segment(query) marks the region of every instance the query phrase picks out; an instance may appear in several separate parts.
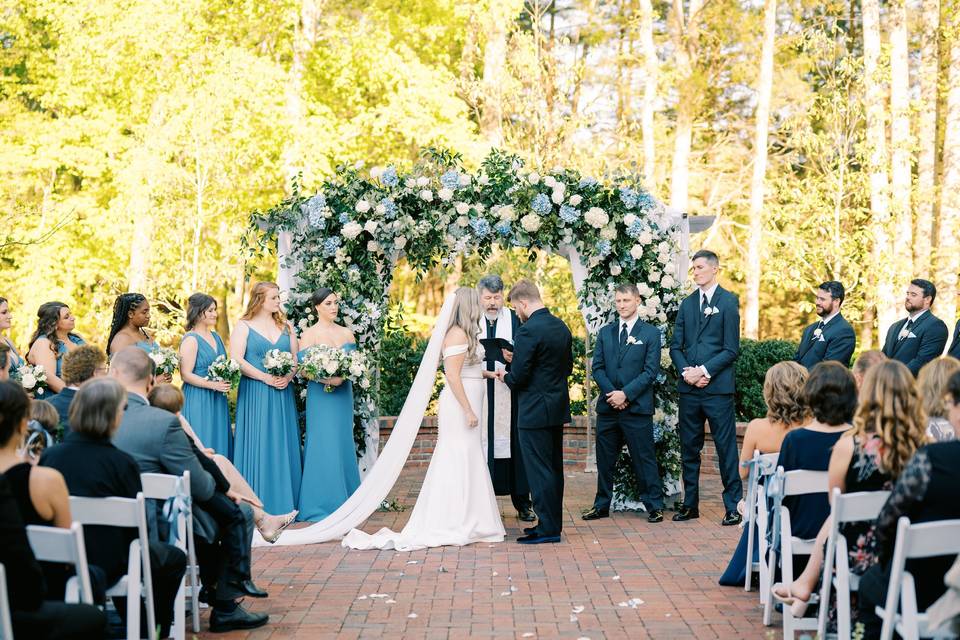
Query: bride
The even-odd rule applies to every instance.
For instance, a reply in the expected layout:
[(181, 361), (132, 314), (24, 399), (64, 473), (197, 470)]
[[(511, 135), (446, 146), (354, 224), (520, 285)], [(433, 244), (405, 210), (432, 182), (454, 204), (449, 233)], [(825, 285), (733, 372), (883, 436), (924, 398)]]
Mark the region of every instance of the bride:
[(502, 542), (505, 533), (482, 447), (478, 416), (482, 410), (486, 386), (484, 377), (495, 377), (483, 367), (483, 348), (477, 339), (482, 313), (478, 292), (474, 288), (461, 287), (456, 292), (442, 345), (442, 357), (446, 383), (439, 397), (438, 410), (438, 440), (418, 498), (408, 522), (400, 533), (384, 528), (372, 535), (353, 528), (343, 539), (342, 546), (357, 549), (393, 549), (404, 551), (447, 545), (461, 546), (477, 542)]

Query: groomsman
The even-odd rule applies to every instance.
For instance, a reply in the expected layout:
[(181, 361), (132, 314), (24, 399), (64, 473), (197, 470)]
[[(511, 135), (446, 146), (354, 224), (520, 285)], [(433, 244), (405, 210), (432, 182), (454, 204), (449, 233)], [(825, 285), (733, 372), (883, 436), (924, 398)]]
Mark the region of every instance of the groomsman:
[(943, 353), (949, 334), (946, 324), (929, 311), (936, 297), (936, 289), (933, 283), (924, 279), (914, 279), (907, 289), (904, 306), (909, 316), (891, 325), (887, 333), (885, 342), (882, 352), (889, 358), (904, 363), (916, 377), (923, 365), (939, 356)]
[(855, 331), (839, 310), (845, 298), (844, 286), (838, 281), (826, 281), (819, 286), (816, 294), (815, 307), (820, 320), (808, 326), (804, 331), (794, 360), (809, 370), (820, 362), (830, 360), (837, 361), (845, 366), (849, 366), (856, 342)]
[(625, 442), (628, 448), (644, 506), (648, 513), (648, 523), (663, 522), (663, 491), (657, 463), (653, 430), (653, 416), (655, 409), (654, 387), (660, 368), (661, 334), (658, 328), (639, 319), (638, 308), (641, 298), (636, 284), (622, 284), (615, 289), (615, 303), (618, 319), (602, 328), (598, 334), (592, 365), (592, 374), (601, 392), (597, 402), (596, 452), (598, 476), (598, 485), (593, 507), (582, 514), (584, 521), (608, 517), (612, 494), (614, 468)]
[(958, 320), (953, 333), (953, 337), (951, 345), (947, 354), (948, 355), (955, 358), (960, 359), (960, 320)]
[(679, 431), (681, 447), (684, 500), (672, 520), (684, 521), (699, 517), (699, 477), (705, 434), (705, 421), (709, 421), (718, 456), (723, 488), (723, 500), (726, 512), (722, 522), (723, 526), (738, 525), (742, 520), (735, 507), (742, 496), (742, 484), (739, 473), (734, 404), (734, 364), (739, 354), (740, 338), (739, 305), (738, 298), (718, 285), (719, 257), (711, 251), (701, 250), (694, 254), (691, 266), (692, 277), (698, 289), (682, 301), (676, 320), (670, 351), (672, 360), (681, 376), (679, 383)]

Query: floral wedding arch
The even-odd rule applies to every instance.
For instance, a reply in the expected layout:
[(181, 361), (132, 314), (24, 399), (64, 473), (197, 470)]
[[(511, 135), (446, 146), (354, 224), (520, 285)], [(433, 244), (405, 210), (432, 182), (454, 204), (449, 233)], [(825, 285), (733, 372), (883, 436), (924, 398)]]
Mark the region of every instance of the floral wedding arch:
[[(278, 248), (280, 266), (279, 285), (287, 292), (286, 307), (292, 321), (301, 329), (317, 319), (307, 300), (314, 290), (327, 285), (340, 295), (343, 320), (355, 332), (360, 348), (376, 354), (388, 308), (388, 293), (396, 260), (403, 254), (412, 268), (424, 272), (436, 264), (449, 264), (460, 254), (488, 255), (494, 247), (550, 250), (569, 259), (580, 308), (591, 335), (612, 318), (612, 289), (621, 282), (635, 282), (641, 293), (640, 317), (660, 327), (663, 339), (654, 426), (658, 460), (667, 490), (677, 492), (680, 474), (676, 379), (666, 346), (670, 327), (680, 300), (688, 233), (684, 220), (645, 191), (636, 175), (615, 175), (599, 181), (571, 169), (531, 170), (517, 157), (494, 150), (474, 173), (464, 171), (456, 154), (429, 149), (409, 174), (390, 166), (363, 171), (363, 164), (341, 166), (316, 194), (303, 194), (295, 181), (292, 195), (269, 211), (252, 213), (251, 221), (262, 249)], [(354, 428), (363, 471), (375, 460), (379, 436), (376, 396), (378, 386), (375, 379), (369, 389), (355, 389), (356, 420)], [(617, 469), (614, 504), (629, 507), (636, 506), (636, 485), (624, 451)]]

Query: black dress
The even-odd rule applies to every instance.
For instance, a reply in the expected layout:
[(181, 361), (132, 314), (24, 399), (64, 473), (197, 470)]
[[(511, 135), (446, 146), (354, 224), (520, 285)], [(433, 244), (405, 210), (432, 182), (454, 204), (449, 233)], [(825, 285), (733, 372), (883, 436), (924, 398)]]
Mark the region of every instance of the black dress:
[[(783, 442), (777, 464), (784, 467), (785, 471), (798, 470), (827, 471), (834, 446), (844, 432), (840, 430), (828, 433), (800, 427), (789, 432)], [(830, 512), (830, 506), (826, 492), (785, 497), (781, 503), (789, 509), (792, 535), (804, 539), (811, 539), (816, 537)]]
[(12, 492), (25, 525), (53, 526), (53, 520), (46, 520), (42, 518), (35, 508), (30, 496), (29, 483), (30, 474), (33, 468), (31, 464), (24, 462), (11, 467), (4, 473), (11, 487)]

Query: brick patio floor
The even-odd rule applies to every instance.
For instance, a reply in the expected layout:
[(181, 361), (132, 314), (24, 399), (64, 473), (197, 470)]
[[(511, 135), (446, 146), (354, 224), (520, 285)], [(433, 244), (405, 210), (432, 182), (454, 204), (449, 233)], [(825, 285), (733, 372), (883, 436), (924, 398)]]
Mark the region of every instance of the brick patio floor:
[[(426, 550), (409, 553), (345, 550), (335, 543), (254, 550), (254, 580), (271, 594), (267, 600), (246, 600), (249, 609), (270, 613), (270, 625), (256, 631), (224, 635), (206, 634), (208, 613), (202, 613), (203, 637), (253, 638), (591, 638), (780, 638), (779, 628), (763, 628), (757, 592), (745, 593), (741, 588), (719, 587), (716, 582), (738, 540), (739, 529), (720, 526), (719, 479), (705, 475), (700, 520), (684, 523), (666, 522), (651, 526), (642, 515), (627, 513), (588, 523), (579, 518), (580, 509), (591, 504), (597, 476), (580, 472), (567, 472), (563, 543), (552, 545), (521, 546), (512, 541), (522, 529), (508, 497), (500, 500), (508, 535), (507, 543)], [(409, 508), (403, 513), (376, 513), (365, 525), (367, 532), (386, 525), (398, 531), (408, 517), (425, 469), (407, 469), (390, 496)]]

